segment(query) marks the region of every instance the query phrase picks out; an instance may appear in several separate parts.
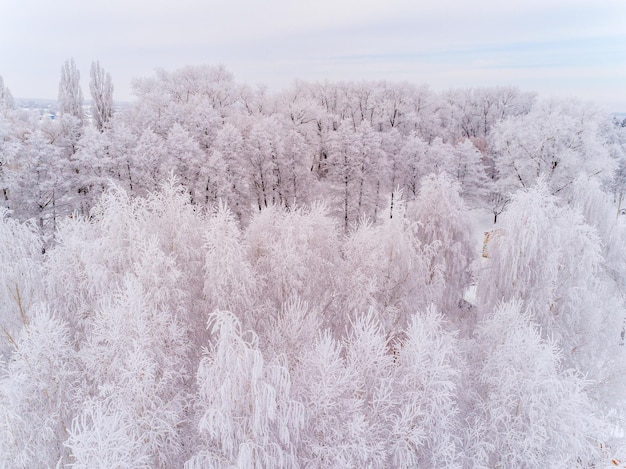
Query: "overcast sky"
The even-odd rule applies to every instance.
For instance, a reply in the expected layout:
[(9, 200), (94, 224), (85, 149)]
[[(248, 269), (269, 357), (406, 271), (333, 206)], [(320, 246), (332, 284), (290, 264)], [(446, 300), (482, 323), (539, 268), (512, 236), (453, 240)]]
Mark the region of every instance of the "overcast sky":
[(73, 57), (81, 73), (83, 92), (88, 97), (89, 66), (96, 59), (112, 76), (117, 100), (132, 100), (131, 78), (151, 75), (156, 67), (173, 69), (189, 64), (221, 64), (234, 74), (237, 81), (252, 85), (263, 84), (276, 91), (298, 80), (375, 80), (406, 81), (427, 85), (436, 90), (458, 87), (513, 85), (545, 95), (573, 96), (603, 104), (611, 111), (626, 111), (626, 0), (316, 0), (204, 0), (107, 0), (96, 2), (85, 0), (4, 0), (0, 6), (0, 74), (15, 97), (56, 98), (62, 62)]

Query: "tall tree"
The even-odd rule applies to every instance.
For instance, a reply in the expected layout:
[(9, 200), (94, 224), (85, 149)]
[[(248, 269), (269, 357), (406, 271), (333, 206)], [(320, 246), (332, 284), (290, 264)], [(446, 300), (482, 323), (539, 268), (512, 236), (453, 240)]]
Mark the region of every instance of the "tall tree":
[(73, 58), (66, 61), (61, 68), (61, 77), (59, 85), (58, 104), (59, 108), (59, 112), (62, 116), (67, 114), (73, 116), (79, 120), (82, 126), (84, 117), (83, 104), (83, 95), (80, 86), (80, 73), (77, 68)]
[(374, 131), (368, 121), (362, 121), (356, 129), (350, 120), (343, 120), (338, 131), (334, 132), (330, 140), (329, 155), (327, 162), (331, 186), (335, 200), (340, 203), (345, 232), (362, 216), (367, 216), (375, 219), (378, 214), (382, 174), (382, 155), (380, 134)]
[(552, 193), (562, 195), (566, 194), (571, 190), (573, 182), (580, 174), (593, 175), (604, 181), (610, 181), (618, 165), (611, 155), (609, 144), (603, 123), (608, 119), (603, 113), (593, 107), (571, 100), (569, 101), (543, 101), (536, 104), (529, 113), (504, 120), (495, 126), (490, 137), (490, 142), (495, 161), (495, 165), (499, 178), (504, 180), (511, 190), (533, 187), (542, 177)]
[(197, 468), (233, 466), (242, 467), (297, 467), (296, 450), (298, 446), (300, 429), (304, 423), (305, 414), (303, 406), (292, 398), (290, 373), (280, 360), (266, 361), (258, 347), (258, 338), (254, 332), (242, 330), (241, 322), (231, 313), (216, 310), (209, 318), (209, 326), (215, 339), (205, 351), (196, 375), (198, 391), (194, 402), (198, 413), (198, 430), (203, 443), (192, 459), (187, 462), (186, 467)]
[(61, 69), (61, 79), (59, 85), (58, 106), (59, 118), (51, 122), (47, 122), (47, 127), (50, 133), (55, 135), (53, 142), (63, 150), (64, 156), (71, 158), (77, 150), (77, 143), (82, 133), (84, 122), (83, 97), (82, 91), (80, 85), (80, 74), (73, 59), (65, 62)]
[(454, 313), (466, 289), (471, 284), (470, 266), (475, 256), (475, 246), (472, 241), (473, 225), (464, 202), (460, 195), (460, 185), (444, 172), (438, 175), (432, 174), (423, 178), (418, 196), (407, 208), (408, 217), (416, 222), (416, 232), (418, 240), (432, 247), (431, 268), (431, 279), (443, 278), (445, 286), (441, 296), (436, 302), (443, 313), (449, 314)]
[(13, 97), (9, 89), (10, 88), (5, 87), (3, 78), (0, 74), (0, 115), (6, 115), (9, 110), (13, 109), (15, 105), (14, 102)]
[(259, 210), (273, 204), (282, 204), (286, 202), (285, 193), (287, 182), (286, 168), (284, 168), (283, 145), (278, 122), (270, 118), (263, 118), (255, 121), (250, 130), (248, 137), (245, 141), (244, 150), (248, 165), (250, 185), (254, 190)]
[(466, 417), (468, 425), (465, 430), (465, 467), (479, 468), (510, 467), (530, 468), (549, 467), (555, 468), (594, 467), (599, 459), (601, 445), (598, 440), (603, 434), (597, 412), (589, 395), (590, 386), (583, 376), (570, 369), (563, 368), (561, 351), (554, 340), (542, 338), (541, 330), (530, 312), (522, 308), (520, 302), (501, 303), (477, 328), (471, 351), (469, 367), (473, 376), (463, 379), (474, 391), (468, 394), (470, 409)]
[(16, 339), (14, 352), (0, 378), (0, 467), (28, 468), (33, 467), (62, 467), (69, 459), (69, 451), (63, 445), (76, 403), (76, 399), (80, 397), (80, 379), (77, 353), (72, 345), (68, 328), (65, 323), (52, 315), (47, 309), (35, 313)]
[(348, 236), (342, 246), (343, 269), (337, 276), (340, 287), (337, 294), (340, 305), (338, 309), (341, 313), (331, 318), (335, 331), (341, 331), (345, 327), (346, 313), (358, 313), (372, 309), (379, 315), (382, 326), (387, 334), (393, 336), (406, 326), (410, 314), (417, 308), (427, 307), (436, 298), (440, 298), (445, 285), (439, 271), (431, 270), (431, 259), (436, 251), (432, 247), (421, 243), (416, 236), (416, 226), (405, 217), (401, 199), (397, 199), (394, 218), (385, 218), (383, 223), (376, 225), (364, 219)]
[(206, 155), (201, 149), (199, 144), (190, 132), (189, 132), (179, 124), (177, 123), (170, 128), (165, 141), (165, 156), (161, 162), (162, 174), (173, 172), (187, 190), (191, 198), (192, 203), (204, 203), (204, 179), (201, 174), (202, 169), (207, 159)]
[(49, 235), (55, 231), (57, 219), (62, 215), (69, 213), (66, 203), (67, 187), (67, 179), (63, 177), (67, 170), (67, 159), (63, 157), (61, 149), (51, 143), (41, 131), (36, 130), (28, 135), (24, 146), (18, 157), (20, 162), (12, 191), (12, 208), (22, 219), (37, 218), (40, 229)]
[(204, 179), (206, 183), (205, 190), (205, 204), (213, 204), (221, 200), (225, 202), (240, 221), (245, 214), (246, 216), (251, 197), (244, 168), (244, 142), (240, 130), (232, 124), (228, 123), (218, 131), (206, 165), (202, 170)]
[(30, 308), (39, 298), (41, 291), (41, 247), (36, 228), (33, 223), (21, 223), (9, 217), (9, 213), (5, 208), (0, 208), (0, 264), (2, 268), (0, 272), (0, 362), (3, 357), (8, 357), (11, 345), (17, 340), (20, 329), (30, 321)]
[(454, 166), (451, 170), (456, 177), (461, 186), (461, 194), (465, 202), (472, 207), (481, 206), (485, 205), (491, 182), (485, 172), (485, 168), (482, 161), (482, 156), (480, 152), (470, 140), (464, 140), (463, 142), (455, 146), (452, 152), (452, 157)]
[(295, 294), (320, 310), (329, 304), (335, 289), (333, 274), (339, 257), (338, 237), (335, 223), (327, 214), (325, 208), (316, 206), (311, 209), (301, 209), (278, 207), (270, 207), (255, 215), (248, 226), (245, 235), (250, 259), (255, 269), (255, 276), (261, 285), (260, 294), (265, 301), (278, 309)]
[(112, 117), (113, 113), (113, 86), (110, 74), (105, 72), (98, 61), (91, 63), (90, 77), (91, 77), (89, 86), (92, 100), (92, 116), (95, 127), (102, 132)]
[(0, 112), (0, 206), (10, 207), (11, 188), (15, 183), (16, 173), (15, 168), (18, 155), (22, 152), (22, 143), (16, 134), (15, 124), (11, 120), (7, 119), (6, 120)]
[(556, 197), (550, 194), (546, 183), (515, 194), (501, 219), (502, 230), (488, 242), (489, 260), (478, 276), (477, 289), (479, 304), (493, 311), (500, 301), (522, 300), (522, 307), (533, 314), (533, 319), (540, 325), (545, 336), (555, 338), (563, 351), (564, 363), (587, 374), (590, 379), (598, 380), (598, 393), (611, 392), (619, 375), (623, 375), (618, 344), (623, 317), (621, 299), (607, 293), (608, 284), (601, 271), (605, 262), (602, 255), (601, 242), (596, 230), (586, 222), (578, 209), (558, 206)]
[[(85, 372), (89, 374), (93, 386), (88, 390), (90, 399), (85, 399), (81, 415), (89, 414), (91, 405), (98, 402), (107, 410), (107, 414), (121, 417), (120, 423), (126, 427), (127, 439), (136, 442), (149, 461), (148, 468), (180, 467), (185, 444), (182, 435), (186, 394), (184, 383), (192, 378), (188, 372), (187, 342), (183, 327), (174, 315), (163, 307), (165, 302), (158, 295), (149, 293), (151, 279), (140, 278), (148, 266), (164, 272), (162, 262), (168, 262), (162, 252), (150, 245), (143, 252), (145, 265), (136, 267), (139, 275), (127, 274), (120, 289), (104, 300), (101, 308), (95, 312), (89, 328), (89, 334), (81, 349), (81, 357)], [(74, 434), (75, 446), (83, 448), (91, 443), (95, 435), (108, 435), (107, 422), (95, 421), (90, 425), (84, 426)], [(82, 467), (94, 467), (97, 460), (87, 453)]]

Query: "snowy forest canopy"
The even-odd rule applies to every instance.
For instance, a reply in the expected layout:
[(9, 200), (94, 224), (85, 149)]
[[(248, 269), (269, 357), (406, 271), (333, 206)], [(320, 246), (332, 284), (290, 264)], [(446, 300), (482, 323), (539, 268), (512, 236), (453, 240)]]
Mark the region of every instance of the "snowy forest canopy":
[[(0, 467), (145, 468), (272, 467), (521, 467), (536, 468), (626, 466), (626, 360), (624, 343), (626, 275), (626, 225), (619, 213), (626, 184), (626, 127), (595, 107), (572, 100), (543, 99), (514, 88), (459, 89), (439, 92), (405, 83), (297, 83), (278, 94), (240, 84), (223, 67), (191, 66), (134, 81), (136, 101), (116, 111), (111, 77), (95, 62), (89, 78), (90, 108), (84, 105), (79, 73), (72, 60), (62, 66), (56, 119), (18, 108), (0, 77), (0, 446)], [(483, 224), (490, 232), (483, 251)]]

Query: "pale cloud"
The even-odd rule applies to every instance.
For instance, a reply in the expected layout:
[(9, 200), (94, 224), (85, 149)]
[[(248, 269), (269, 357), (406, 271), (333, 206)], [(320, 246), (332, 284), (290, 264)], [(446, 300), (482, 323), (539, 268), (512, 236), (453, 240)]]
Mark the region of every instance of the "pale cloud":
[(626, 94), (619, 82), (626, 79), (626, 3), (622, 0), (589, 1), (533, 0), (520, 1), (482, 0), (463, 2), (456, 0), (423, 1), (321, 0), (310, 2), (271, 0), (262, 2), (247, 0), (213, 1), (172, 0), (87, 2), (76, 0), (43, 1), (5, 0), (0, 18), (0, 73), (16, 96), (55, 97), (61, 62), (73, 56), (82, 72), (85, 91), (90, 62), (97, 59), (113, 75), (117, 98), (130, 99), (130, 79), (151, 74), (155, 67), (173, 68), (197, 63), (224, 64), (241, 81), (267, 84), (274, 89), (288, 85), (293, 79), (406, 80), (436, 88), (509, 84), (544, 92), (568, 90), (584, 99), (598, 99), (626, 110)]

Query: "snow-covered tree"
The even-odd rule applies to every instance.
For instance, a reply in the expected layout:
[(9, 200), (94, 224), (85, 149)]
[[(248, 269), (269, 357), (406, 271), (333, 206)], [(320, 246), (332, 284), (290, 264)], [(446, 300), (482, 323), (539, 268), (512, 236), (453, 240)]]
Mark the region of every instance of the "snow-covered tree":
[(13, 97), (8, 87), (5, 87), (3, 78), (0, 74), (0, 115), (5, 116), (7, 115), (8, 111), (14, 109), (15, 105)]
[(78, 356), (70, 339), (69, 329), (65, 323), (44, 307), (31, 315), (14, 342), (14, 350), (4, 369), (0, 373), (0, 467), (28, 468), (61, 466), (72, 461), (69, 451), (63, 445), (73, 417), (75, 406), (81, 401), (82, 379), (79, 373)]
[(204, 189), (204, 181), (201, 175), (203, 167), (206, 161), (206, 156), (200, 148), (199, 144), (192, 135), (179, 124), (174, 124), (168, 133), (165, 142), (165, 148), (166, 156), (161, 162), (161, 174), (167, 174), (169, 170), (174, 173), (178, 178), (180, 182), (187, 189), (193, 203), (203, 203)]
[(444, 314), (454, 314), (465, 291), (471, 281), (470, 266), (476, 255), (476, 248), (473, 242), (473, 226), (466, 206), (460, 195), (461, 189), (458, 183), (444, 172), (437, 175), (432, 174), (422, 179), (419, 193), (416, 199), (407, 206), (407, 214), (408, 218), (415, 222), (417, 240), (431, 247), (433, 252), (430, 262), (431, 282), (443, 281), (444, 288), (441, 292), (441, 297), (434, 300)]
[(333, 339), (329, 331), (321, 333), (314, 346), (302, 355), (295, 379), (299, 397), (308, 411), (300, 455), (302, 464), (320, 467), (444, 467), (458, 467), (457, 425), (457, 385), (459, 358), (455, 336), (444, 329), (443, 317), (429, 308), (426, 312), (413, 315), (401, 335), (404, 339), (392, 344), (373, 312), (358, 314), (350, 324), (350, 330), (341, 342)]
[(400, 187), (403, 188), (408, 197), (416, 197), (419, 191), (420, 183), (421, 178), (427, 174), (431, 173), (433, 169), (426, 160), (427, 143), (416, 135), (412, 135), (406, 138), (400, 151), (399, 159), (401, 171), (400, 172)]
[(149, 192), (158, 190), (159, 185), (169, 174), (171, 170), (168, 164), (163, 167), (162, 163), (167, 160), (168, 151), (165, 143), (165, 139), (150, 129), (146, 129), (139, 138), (130, 155), (129, 164), (132, 181), (132, 189), (135, 194), (141, 195), (145, 195)]
[(10, 191), (12, 200), (11, 207), (15, 214), (22, 219), (35, 218), (41, 231), (50, 236), (55, 232), (57, 221), (72, 211), (67, 204), (67, 198), (69, 189), (66, 175), (69, 165), (60, 148), (50, 142), (42, 132), (38, 129), (27, 135), (26, 140), (17, 158), (17, 166)]
[(205, 254), (204, 265), (204, 282), (203, 291), (209, 312), (216, 309), (227, 310), (236, 315), (243, 321), (247, 320), (255, 302), (259, 279), (254, 275), (254, 271), (245, 253), (245, 245), (242, 239), (241, 231), (233, 213), (223, 204), (218, 206), (209, 218), (206, 231), (203, 237), (204, 241), (203, 250)]
[(255, 277), (259, 282), (261, 298), (278, 309), (295, 294), (316, 308), (325, 309), (333, 299), (334, 281), (333, 275), (336, 270), (339, 259), (339, 239), (335, 222), (328, 214), (325, 206), (317, 205), (309, 209), (270, 207), (255, 215), (246, 230), (245, 235), (248, 257), (255, 270)]
[(342, 246), (343, 262), (337, 279), (340, 286), (338, 298), (340, 314), (332, 318), (335, 331), (341, 332), (349, 314), (360, 313), (373, 309), (377, 314), (385, 332), (391, 336), (396, 335), (405, 328), (409, 317), (417, 309), (425, 308), (433, 301), (441, 296), (444, 286), (443, 277), (438, 269), (431, 270), (431, 259), (435, 254), (437, 245), (432, 246), (421, 243), (415, 235), (416, 227), (404, 217), (400, 200), (396, 201), (397, 216), (386, 219), (382, 225), (375, 225), (365, 220), (349, 235)]
[(462, 362), (458, 340), (455, 333), (448, 330), (444, 317), (431, 306), (424, 311), (413, 314), (410, 318), (405, 332), (405, 336), (398, 344), (396, 350), (396, 366), (395, 375), (398, 406), (394, 413), (390, 442), (392, 446), (391, 466), (399, 467), (459, 467), (460, 446), (457, 436), (460, 426), (458, 400), (463, 391), (460, 387), (460, 369)]
[(605, 181), (611, 180), (616, 166), (615, 162), (611, 157), (602, 125), (605, 118), (598, 110), (574, 101), (539, 101), (529, 113), (502, 121), (493, 131), (491, 137), (491, 146), (499, 179), (504, 179), (511, 189), (532, 187), (542, 177), (553, 194), (568, 193), (572, 183), (581, 173), (589, 176), (593, 175)]
[(274, 204), (288, 204), (288, 198), (286, 193), (287, 185), (287, 179), (282, 138), (278, 131), (279, 127), (278, 123), (271, 119), (264, 118), (254, 122), (244, 143), (244, 151), (249, 183), (249, 187), (253, 189), (255, 205), (260, 210)]
[(69, 115), (75, 117), (81, 126), (84, 118), (83, 103), (83, 96), (80, 84), (80, 73), (77, 68), (73, 58), (64, 62), (61, 68), (61, 77), (59, 85), (58, 102), (60, 116)]
[(202, 173), (206, 184), (205, 189), (205, 204), (214, 204), (221, 200), (227, 204), (229, 208), (241, 220), (244, 215), (248, 215), (250, 197), (248, 185), (243, 163), (244, 147), (243, 138), (239, 129), (228, 122), (217, 133), (207, 164)]
[[(130, 441), (139, 451), (138, 455), (151, 467), (164, 467), (181, 466), (186, 454), (183, 433), (187, 395), (185, 383), (190, 379), (185, 331), (171, 311), (164, 310), (162, 300), (153, 289), (159, 285), (146, 285), (144, 280), (128, 274), (118, 291), (114, 291), (103, 301), (90, 322), (87, 336), (80, 353), (85, 375), (89, 379), (88, 396), (73, 423), (70, 449), (77, 448), (76, 459), (79, 467), (99, 467), (103, 462), (93, 458), (100, 457), (96, 451), (86, 451), (97, 436), (105, 440), (102, 444), (116, 452), (114, 442), (107, 439), (119, 438), (120, 425), (126, 434), (126, 444)], [(143, 254), (154, 258), (145, 260), (150, 263), (159, 258), (153, 249)], [(123, 458), (113, 465), (124, 463)], [(78, 460), (79, 453), (85, 459)], [(100, 408), (104, 415), (97, 414)], [(111, 461), (110, 454), (105, 460)]]
[(589, 394), (589, 383), (576, 371), (564, 368), (560, 349), (555, 341), (543, 338), (538, 325), (530, 312), (516, 301), (498, 305), (493, 313), (488, 315), (477, 329), (470, 367), (475, 376), (466, 379), (465, 383), (472, 383), (468, 393), (470, 409), (464, 438), (466, 467), (515, 467), (528, 468), (551, 467), (557, 468), (592, 467), (601, 460), (601, 443), (606, 431), (602, 426)]
[(90, 76), (90, 81), (89, 85), (92, 102), (91, 108), (92, 110), (92, 117), (94, 125), (101, 133), (107, 125), (113, 116), (113, 86), (110, 74), (105, 72), (98, 61), (91, 63)]
[(456, 177), (461, 186), (461, 195), (466, 204), (471, 207), (484, 206), (491, 186), (490, 181), (485, 172), (481, 153), (470, 140), (465, 140), (456, 146), (452, 152), (455, 167), (450, 169), (452, 175)]
[(325, 163), (333, 193), (333, 205), (342, 216), (344, 229), (346, 232), (361, 216), (376, 217), (380, 208), (381, 184), (380, 178), (384, 172), (379, 170), (381, 156), (380, 137), (371, 127), (368, 122), (364, 121), (356, 129), (346, 120), (341, 123), (339, 130), (332, 135), (329, 144), (329, 157)]
[(131, 467), (141, 469), (147, 469), (151, 467), (149, 457), (142, 451), (141, 442), (132, 436), (133, 426), (121, 413), (109, 410), (100, 401), (88, 401), (81, 414), (74, 419), (68, 431), (68, 439), (64, 444), (68, 447), (72, 457), (71, 467), (78, 469), (104, 469), (114, 467)]
[(199, 65), (201, 66), (189, 66), (173, 71), (168, 71), (160, 68), (156, 70), (156, 76), (136, 79), (132, 83), (137, 100), (126, 115), (129, 124), (139, 131), (149, 128), (164, 138), (173, 124), (177, 122), (193, 135), (197, 141), (208, 147), (219, 127), (224, 124), (226, 117), (232, 113), (239, 97), (238, 88), (231, 73), (220, 66)]
[(185, 465), (186, 469), (233, 466), (245, 468), (266, 467), (293, 467), (297, 465), (296, 453), (305, 416), (303, 405), (293, 399), (289, 369), (278, 359), (267, 362), (259, 349), (257, 336), (254, 332), (242, 330), (241, 322), (229, 312), (217, 311), (210, 316), (209, 325), (214, 339), (207, 349), (197, 372), (198, 391), (194, 404), (196, 410), (200, 444), (195, 455)]
[(619, 304), (622, 300), (609, 293), (610, 289), (601, 270), (603, 262), (600, 240), (595, 229), (586, 223), (581, 213), (573, 208), (558, 206), (556, 197), (551, 195), (545, 184), (515, 194), (501, 219), (501, 230), (492, 237), (487, 246), (489, 258), (478, 278), (478, 302), (488, 310), (493, 310), (500, 301), (521, 300), (523, 308), (528, 310), (542, 329), (545, 337), (553, 337), (563, 352), (565, 366), (579, 369), (598, 382), (606, 381), (615, 371), (615, 352), (610, 349), (618, 343), (623, 317)]
[(0, 272), (0, 326), (2, 330), (0, 341), (0, 357), (7, 357), (15, 343), (23, 326), (29, 324), (31, 317), (31, 309), (41, 298), (42, 267), (41, 242), (35, 227), (30, 223), (22, 223), (9, 217), (7, 209), (0, 209), (0, 264), (2, 268)]
[(303, 430), (303, 440), (299, 458), (304, 464), (319, 467), (362, 467), (368, 464), (371, 455), (366, 436), (368, 425), (363, 415), (364, 405), (356, 379), (358, 370), (347, 365), (342, 345), (327, 331), (320, 335), (312, 349), (303, 356), (300, 369), (296, 376), (298, 399), (307, 410), (306, 426)]
[(86, 127), (76, 146), (76, 152), (72, 157), (69, 164), (70, 170), (67, 176), (72, 197), (69, 202), (73, 209), (78, 211), (82, 215), (88, 215), (90, 211), (95, 205), (112, 180), (117, 179), (115, 163), (112, 153), (114, 135), (108, 128), (100, 131), (93, 127)]
[(15, 187), (17, 175), (18, 162), (17, 157), (23, 150), (22, 148), (23, 144), (16, 134), (15, 124), (10, 120), (4, 116), (0, 115), (0, 202), (1, 206), (9, 208), (11, 203), (10, 199), (11, 195), (11, 189)]
[(284, 193), (283, 200), (285, 204), (290, 207), (301, 206), (310, 202), (314, 193), (315, 182), (311, 169), (311, 163), (313, 159), (312, 150), (303, 135), (292, 129), (288, 129), (283, 140), (283, 160), (282, 164), (283, 168), (282, 172)]

